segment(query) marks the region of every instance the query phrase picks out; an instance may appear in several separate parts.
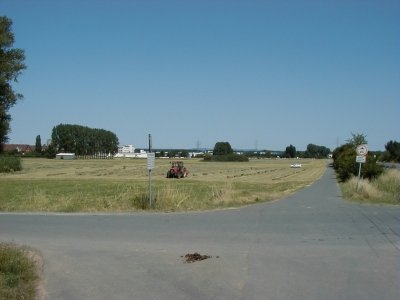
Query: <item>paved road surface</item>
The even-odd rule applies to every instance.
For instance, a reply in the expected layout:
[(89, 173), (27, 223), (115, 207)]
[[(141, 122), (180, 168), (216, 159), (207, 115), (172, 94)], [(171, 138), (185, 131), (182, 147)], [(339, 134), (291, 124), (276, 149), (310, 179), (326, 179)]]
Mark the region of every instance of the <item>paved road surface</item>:
[[(329, 168), (322, 178), (313, 185), (286, 199), (270, 203), (260, 204), (239, 209), (201, 213), (109, 215), (70, 215), (0, 214), (0, 240), (29, 245), (40, 250), (45, 260), (44, 275), (48, 299), (213, 299), (308, 299), (375, 299), (400, 299), (400, 207), (351, 204), (343, 201), (335, 181), (333, 171)], [(188, 264), (183, 263), (181, 255), (191, 252), (211, 255), (212, 259)]]

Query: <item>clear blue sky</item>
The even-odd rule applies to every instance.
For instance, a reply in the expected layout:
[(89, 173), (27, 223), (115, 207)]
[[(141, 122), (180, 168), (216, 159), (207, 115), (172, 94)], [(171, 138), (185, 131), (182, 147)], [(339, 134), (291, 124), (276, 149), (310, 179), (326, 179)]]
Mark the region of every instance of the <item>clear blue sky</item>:
[(152, 134), (154, 148), (180, 148), (211, 147), (218, 141), (227, 141), (235, 148), (251, 148), (280, 150), (291, 144), (303, 151), (310, 142), (333, 149), (350, 137), (352, 132), (365, 134), (372, 150), (382, 150), (389, 140), (400, 140), (400, 0), (321, 1), (181, 0), (118, 0), (0, 0), (0, 14), (11, 18), (16, 39), (15, 47), (25, 49), (27, 68), (14, 86), (25, 98), (10, 111), (13, 117), (10, 143), (34, 143), (38, 134), (44, 143), (51, 135), (52, 128), (59, 123), (77, 124), (114, 131), (122, 144), (134, 144), (137, 148), (146, 146), (148, 133)]

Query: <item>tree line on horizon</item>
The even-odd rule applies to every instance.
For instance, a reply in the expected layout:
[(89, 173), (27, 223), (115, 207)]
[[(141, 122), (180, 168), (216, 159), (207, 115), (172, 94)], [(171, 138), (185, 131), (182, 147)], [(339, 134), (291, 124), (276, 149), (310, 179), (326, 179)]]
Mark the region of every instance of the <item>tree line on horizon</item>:
[(80, 125), (60, 124), (53, 128), (51, 138), (52, 138), (51, 147), (57, 152), (67, 152), (74, 153), (77, 155), (93, 155), (99, 153), (113, 154), (117, 152), (118, 148), (118, 138), (114, 132), (102, 129), (95, 129)]

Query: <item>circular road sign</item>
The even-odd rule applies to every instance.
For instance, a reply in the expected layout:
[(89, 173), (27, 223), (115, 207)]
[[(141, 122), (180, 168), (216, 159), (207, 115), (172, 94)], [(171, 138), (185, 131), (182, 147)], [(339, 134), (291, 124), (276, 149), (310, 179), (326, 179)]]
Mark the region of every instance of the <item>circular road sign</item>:
[(358, 146), (357, 147), (356, 151), (358, 155), (362, 156), (366, 156), (368, 152), (368, 146), (367, 144), (363, 144)]

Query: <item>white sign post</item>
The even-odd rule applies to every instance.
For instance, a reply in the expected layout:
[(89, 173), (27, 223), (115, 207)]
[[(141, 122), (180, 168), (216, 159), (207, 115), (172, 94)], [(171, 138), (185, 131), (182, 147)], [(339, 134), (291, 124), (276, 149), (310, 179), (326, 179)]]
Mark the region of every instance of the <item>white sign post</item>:
[(360, 177), (361, 171), (361, 167), (363, 163), (366, 163), (366, 156), (368, 152), (368, 146), (367, 144), (364, 144), (357, 146), (356, 150), (357, 154), (356, 158), (356, 162), (359, 163), (358, 180), (357, 178), (356, 192), (358, 192)]
[(152, 153), (152, 143), (151, 134), (149, 134), (149, 151), (147, 155), (147, 167), (149, 174), (148, 195), (149, 193), (149, 208), (153, 207), (152, 206), (152, 196), (151, 177), (151, 172), (155, 167), (155, 153)]
[(147, 156), (147, 169), (150, 171), (154, 169), (155, 167), (155, 153), (148, 153)]

